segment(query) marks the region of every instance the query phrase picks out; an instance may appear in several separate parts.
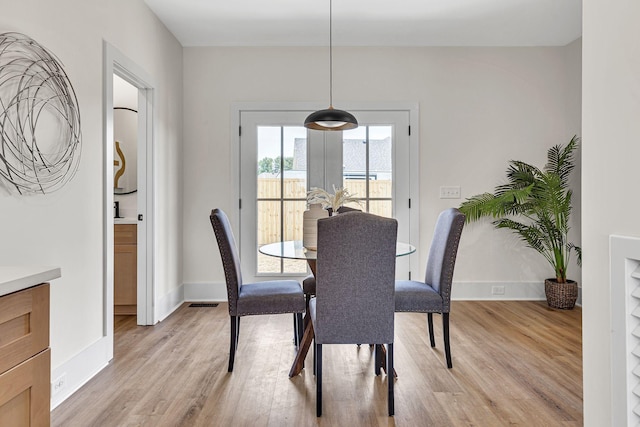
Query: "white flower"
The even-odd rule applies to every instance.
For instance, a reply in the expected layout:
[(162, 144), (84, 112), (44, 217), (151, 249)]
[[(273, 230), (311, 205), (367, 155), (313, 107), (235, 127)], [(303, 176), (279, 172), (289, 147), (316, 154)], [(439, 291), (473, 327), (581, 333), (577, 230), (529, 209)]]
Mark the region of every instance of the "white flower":
[(338, 208), (339, 208), (347, 203), (355, 203), (361, 206), (361, 201), (355, 198), (355, 194), (351, 195), (347, 189), (341, 187), (337, 189), (334, 184), (333, 188), (334, 194), (330, 194), (325, 190), (321, 188), (313, 187), (307, 193), (307, 200), (308, 204), (321, 204), (323, 208), (332, 208), (333, 212), (337, 212)]

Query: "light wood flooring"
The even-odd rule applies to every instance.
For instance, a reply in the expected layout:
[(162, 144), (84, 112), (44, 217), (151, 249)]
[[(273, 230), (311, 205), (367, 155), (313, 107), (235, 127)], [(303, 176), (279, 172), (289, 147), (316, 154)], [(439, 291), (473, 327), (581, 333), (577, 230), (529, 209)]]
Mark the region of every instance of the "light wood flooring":
[(451, 315), (451, 342), (454, 369), (445, 369), (440, 316), (434, 314), (436, 349), (429, 346), (425, 315), (408, 313), (396, 314), (395, 364), (398, 375), (395, 385), (395, 417), (387, 417), (386, 375), (374, 376), (373, 355), (368, 345), (323, 345), (323, 417), (315, 417), (315, 382), (312, 369), (312, 351), (301, 375), (291, 379), (287, 377), (295, 352), (292, 341), (293, 327), (292, 315), (242, 317), (238, 352), (233, 373), (227, 373), (229, 321), (226, 303), (214, 308), (190, 308), (187, 303), (164, 321), (153, 327), (137, 327), (133, 316), (116, 318), (115, 358), (104, 370), (52, 412), (52, 426), (350, 426), (579, 426), (583, 424), (582, 397), (581, 310), (561, 311), (549, 309), (544, 302), (484, 301), (453, 301)]

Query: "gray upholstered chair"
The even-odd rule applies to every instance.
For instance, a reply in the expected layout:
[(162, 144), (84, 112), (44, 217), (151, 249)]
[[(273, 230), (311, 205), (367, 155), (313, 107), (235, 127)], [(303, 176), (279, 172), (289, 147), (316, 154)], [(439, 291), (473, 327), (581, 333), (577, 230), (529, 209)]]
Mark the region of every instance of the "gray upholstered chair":
[(291, 280), (278, 280), (247, 284), (242, 282), (241, 268), (234, 236), (227, 216), (221, 209), (215, 209), (211, 211), (210, 220), (216, 237), (222, 260), (226, 282), (231, 329), (230, 338), (230, 350), (228, 372), (233, 372), (235, 353), (237, 347), (241, 316), (252, 315), (294, 313), (294, 334), (297, 346), (302, 336), (302, 314), (305, 310), (305, 300), (299, 282)]
[(442, 314), (445, 351), (447, 367), (452, 368), (449, 333), (449, 318), (451, 293), (453, 274), (459, 242), (466, 216), (454, 207), (440, 213), (436, 224), (427, 262), (425, 282), (401, 280), (396, 281), (395, 298), (395, 312), (414, 312), (427, 313), (429, 335), (431, 347), (435, 347), (433, 327), (433, 312)]
[[(393, 372), (394, 308), (395, 256), (396, 251), (397, 223), (395, 219), (385, 218), (362, 212), (351, 212), (318, 220), (317, 287), (316, 298), (311, 299), (309, 306), (312, 325), (314, 330), (317, 397), (317, 417), (322, 415), (322, 345), (327, 344), (346, 344), (369, 343), (376, 344), (375, 374), (380, 373), (380, 346), (387, 344), (387, 372)], [(388, 375), (388, 408), (390, 417), (394, 412), (393, 375)]]
[[(315, 295), (316, 289), (316, 280), (313, 274), (306, 277), (302, 282), (303, 291), (305, 295), (306, 301), (307, 307), (311, 298), (311, 297)], [(361, 213), (361, 209), (353, 208), (347, 206), (341, 206), (338, 210), (338, 214), (356, 211)], [(332, 208), (327, 208), (330, 214), (332, 214)]]

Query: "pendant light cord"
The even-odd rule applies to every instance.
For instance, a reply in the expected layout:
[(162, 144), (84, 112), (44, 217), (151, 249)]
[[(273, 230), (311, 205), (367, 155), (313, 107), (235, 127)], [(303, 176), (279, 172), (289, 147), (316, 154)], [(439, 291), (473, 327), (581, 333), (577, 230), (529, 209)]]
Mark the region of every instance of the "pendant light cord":
[(332, 94), (333, 90), (332, 83), (333, 78), (332, 77), (332, 68), (333, 70), (332, 63), (332, 0), (329, 0), (330, 6), (330, 20), (329, 24), (330, 48), (330, 62), (329, 60), (330, 68), (330, 108), (333, 108), (332, 98)]

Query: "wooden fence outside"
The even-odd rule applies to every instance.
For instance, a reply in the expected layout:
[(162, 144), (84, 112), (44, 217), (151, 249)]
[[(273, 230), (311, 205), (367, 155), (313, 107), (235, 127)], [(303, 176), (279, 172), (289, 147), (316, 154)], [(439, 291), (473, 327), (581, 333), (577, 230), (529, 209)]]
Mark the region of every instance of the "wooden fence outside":
[[(303, 214), (307, 207), (306, 200), (306, 180), (295, 178), (286, 178), (282, 184), (285, 198), (300, 199), (293, 201), (284, 201), (284, 240), (302, 240)], [(280, 202), (260, 200), (258, 204), (257, 218), (258, 222), (258, 245), (262, 245), (280, 241)], [(281, 194), (281, 181), (277, 178), (261, 178), (258, 180), (257, 193), (258, 199), (279, 199)], [(392, 180), (370, 180), (369, 185), (370, 198), (392, 198)], [(366, 180), (359, 179), (357, 180), (345, 180), (345, 186), (351, 194), (363, 198), (366, 194)], [(383, 216), (392, 216), (391, 201), (372, 201), (370, 205), (370, 212)]]

